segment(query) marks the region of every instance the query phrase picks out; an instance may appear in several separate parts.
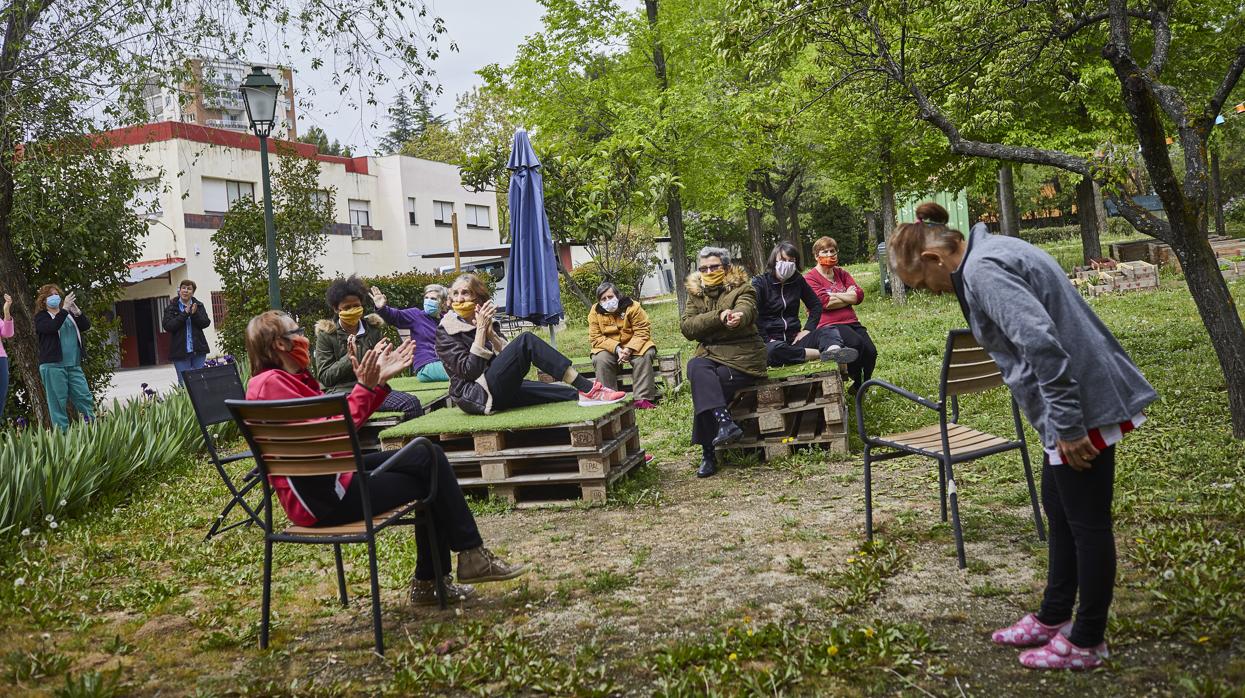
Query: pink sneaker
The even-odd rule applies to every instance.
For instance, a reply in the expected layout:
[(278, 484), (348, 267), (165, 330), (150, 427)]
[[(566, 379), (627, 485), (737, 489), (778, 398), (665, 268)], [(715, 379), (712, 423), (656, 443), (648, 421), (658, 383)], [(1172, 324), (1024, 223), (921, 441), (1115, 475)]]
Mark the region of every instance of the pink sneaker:
[(634, 403), (635, 409), (654, 409), (658, 406), (656, 404), (648, 400), (639, 400)]
[(1034, 614), (1030, 613), (1011, 626), (995, 631), (992, 635), (992, 641), (999, 645), (1022, 648), (1037, 647), (1047, 644), (1057, 634), (1066, 635), (1073, 625), (1071, 620), (1059, 626), (1050, 626), (1040, 623)]
[(586, 393), (580, 393), (579, 402), (579, 406), (589, 406), (609, 404), (618, 402), (626, 398), (626, 393), (607, 388), (597, 381), (594, 381), (592, 389)]
[(1108, 655), (1106, 641), (1093, 648), (1082, 648), (1072, 644), (1063, 634), (1056, 634), (1049, 643), (1041, 647), (1026, 650), (1019, 655), (1019, 662), (1028, 669), (1082, 670), (1094, 669), (1101, 666)]

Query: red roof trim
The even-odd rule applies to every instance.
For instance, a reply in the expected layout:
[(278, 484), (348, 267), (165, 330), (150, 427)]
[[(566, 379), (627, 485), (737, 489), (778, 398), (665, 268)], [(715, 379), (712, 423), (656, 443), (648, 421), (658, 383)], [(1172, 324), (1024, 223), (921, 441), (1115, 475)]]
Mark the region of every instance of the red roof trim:
[(149, 260), (144, 260), (132, 263), (127, 266), (131, 269), (156, 266), (158, 266), (173, 263), (185, 263), (185, 258), (179, 257), (168, 257), (168, 258)]
[[(116, 129), (99, 134), (99, 140), (109, 147), (120, 147), (152, 143), (178, 139), (254, 151), (259, 151), (259, 138), (251, 134), (175, 121), (166, 121)], [(346, 171), (361, 174), (368, 174), (367, 157), (346, 158), (319, 153), (315, 145), (294, 141), (275, 141), (273, 145), (292, 148), (302, 157), (314, 158), (322, 162), (344, 165)]]

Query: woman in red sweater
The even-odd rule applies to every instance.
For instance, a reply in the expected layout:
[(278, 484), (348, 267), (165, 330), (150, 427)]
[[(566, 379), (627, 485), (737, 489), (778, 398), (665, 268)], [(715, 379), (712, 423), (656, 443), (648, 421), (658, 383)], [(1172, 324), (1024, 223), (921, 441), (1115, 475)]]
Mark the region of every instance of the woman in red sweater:
[[(480, 534), (453, 472), (441, 448), (433, 446), (435, 457), (431, 462), (417, 450), (406, 461), (393, 464), (385, 472), (371, 475), (368, 488), (372, 512), (385, 512), (428, 495), (431, 472), (435, 469), (438, 481), (437, 493), (430, 510), (437, 527), (442, 570), (450, 570), (450, 550), (458, 551), (458, 586), (445, 581), (450, 599), (468, 599), (476, 593), (468, 584), (511, 579), (525, 572), (524, 566), (507, 564), (484, 547)], [(283, 400), (324, 395), (321, 387), (309, 372), (310, 344), (303, 329), (282, 311), (268, 311), (253, 318), (247, 326), (246, 339), (252, 374), (245, 397), (249, 400)], [(329, 526), (356, 522), (363, 519), (362, 500), (354, 472), (341, 474), (296, 477), (274, 476), (269, 479), (291, 523), (303, 526)], [(409, 340), (396, 348), (384, 339), (358, 359), (351, 341), (348, 353), (358, 380), (347, 397), (351, 419), (361, 427), (391, 392), (386, 382), (411, 366), (415, 344)], [(430, 548), (423, 528), (416, 528), (417, 562), (410, 593), (413, 604), (437, 604)], [(364, 455), (364, 466), (369, 470), (377, 468), (392, 455), (393, 451)]]
[(813, 251), (817, 264), (805, 273), (804, 277), (823, 304), (823, 309), (817, 329), (831, 325), (838, 330), (845, 346), (856, 350), (859, 356), (847, 366), (852, 385), (848, 390), (853, 390), (871, 378), (877, 359), (877, 350), (866, 328), (862, 326), (852, 306), (862, 303), (864, 292), (849, 273), (838, 265), (838, 245), (833, 238), (824, 236), (813, 242)]

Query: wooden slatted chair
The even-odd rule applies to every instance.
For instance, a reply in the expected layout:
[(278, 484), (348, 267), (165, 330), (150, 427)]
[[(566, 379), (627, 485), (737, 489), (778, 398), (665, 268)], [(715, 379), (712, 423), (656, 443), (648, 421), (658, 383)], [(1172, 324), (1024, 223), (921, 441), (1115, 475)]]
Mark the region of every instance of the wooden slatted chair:
[[(225, 404), (225, 400), (245, 398), (245, 392), (236, 364), (227, 364), (183, 372), (183, 380), (200, 428), (208, 455), (230, 493), (231, 499), (223, 508), (205, 536), (206, 541), (214, 536), (237, 527), (259, 523), (259, 505), (247, 502), (248, 495), (259, 483), (258, 470), (251, 468), (246, 472), (230, 473), (230, 465), (253, 457), (250, 451), (223, 456), (211, 427), (233, 419)], [(228, 525), (224, 525), (235, 506), (241, 506), (246, 516)]]
[[(999, 367), (968, 330), (960, 329), (949, 332), (941, 374), (938, 402), (934, 402), (882, 380), (874, 379), (865, 382), (856, 394), (856, 412), (858, 432), (863, 444), (867, 538), (873, 540), (871, 467), (874, 462), (913, 455), (935, 458), (939, 466), (941, 520), (947, 521), (947, 504), (949, 499), (959, 567), (964, 569), (966, 562), (954, 470), (956, 464), (1011, 450), (1020, 451), (1039, 540), (1045, 540), (1045, 531), (1039, 508), (1031, 465), (1018, 406), (1013, 396), (1010, 400), (1015, 431), (1014, 438), (1000, 437), (960, 424), (959, 398), (963, 395), (987, 391), (1004, 384)], [(869, 389), (876, 386), (892, 392), (936, 412), (939, 418), (938, 423), (903, 433), (871, 436), (865, 431), (864, 398)], [(877, 448), (885, 449), (880, 455), (873, 452)]]
[[(264, 492), (262, 524), (265, 535), (260, 649), (267, 648), (270, 612), (272, 549), (274, 542), (333, 545), (340, 601), (344, 607), (348, 602), (341, 551), (342, 544), (366, 543), (368, 554), (375, 651), (383, 656), (384, 650), (375, 543), (375, 537), (380, 531), (403, 524), (425, 527), (431, 550), (438, 599), (442, 609), (446, 609), (446, 594), (435, 528), (429, 507), (437, 492), (436, 469), (432, 468), (428, 496), (387, 512), (372, 513), (368, 485), (371, 475), (381, 472), (416, 449), (424, 449), (430, 460), (435, 457), (434, 446), (425, 437), (413, 440), (371, 472), (365, 470), (357, 432), (351, 418), (346, 395), (338, 394), (277, 401), (227, 400), (226, 404), (251, 448), (259, 468)], [(270, 476), (290, 476), (337, 475), (354, 471), (362, 501), (363, 520), (346, 525), (313, 527), (291, 525), (279, 531), (274, 528)]]

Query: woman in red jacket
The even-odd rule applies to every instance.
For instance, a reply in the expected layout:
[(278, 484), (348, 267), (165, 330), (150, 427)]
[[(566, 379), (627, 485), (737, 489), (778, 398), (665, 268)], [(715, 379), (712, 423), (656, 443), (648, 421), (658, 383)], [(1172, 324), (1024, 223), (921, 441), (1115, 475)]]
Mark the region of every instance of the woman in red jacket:
[(863, 302), (864, 292), (847, 271), (838, 265), (838, 245), (833, 238), (823, 236), (814, 242), (812, 250), (817, 264), (805, 273), (804, 277), (824, 305), (818, 328), (832, 327), (838, 331), (845, 346), (858, 351), (857, 359), (848, 363), (848, 372), (853, 384), (848, 390), (853, 390), (871, 378), (877, 359), (877, 350), (867, 330), (860, 322), (852, 306)]
[[(458, 551), (457, 586), (446, 581), (450, 599), (467, 599), (476, 593), (468, 584), (513, 579), (525, 571), (524, 566), (507, 564), (484, 547), (477, 527), (448, 461), (439, 447), (434, 447), (435, 460), (430, 462), (416, 450), (408, 460), (391, 465), (385, 472), (372, 475), (368, 488), (372, 512), (385, 512), (427, 495), (431, 473), (435, 468), (439, 485), (430, 511), (436, 522), (442, 569), (450, 569), (450, 550)], [(253, 375), (247, 387), (247, 400), (282, 400), (323, 395), (321, 387), (309, 372), (310, 344), (303, 330), (285, 312), (268, 311), (251, 319), (246, 330), (247, 349)], [(271, 477), (270, 481), (290, 521), (300, 526), (330, 526), (355, 522), (363, 519), (362, 500), (353, 472), (336, 475)], [(397, 348), (385, 340), (358, 359), (350, 349), (350, 358), (358, 381), (346, 398), (355, 426), (361, 426), (384, 401), (390, 390), (386, 382), (410, 366), (415, 344), (409, 340)], [(434, 576), (428, 542), (422, 527), (416, 534), (417, 562), (411, 585), (411, 601), (417, 604), (436, 604)], [(368, 471), (378, 467), (392, 455), (393, 451), (366, 455), (363, 462)]]

